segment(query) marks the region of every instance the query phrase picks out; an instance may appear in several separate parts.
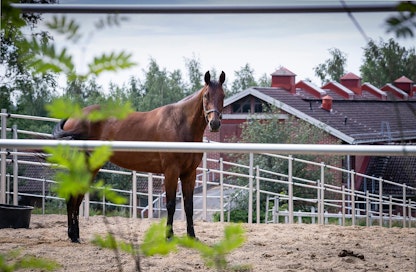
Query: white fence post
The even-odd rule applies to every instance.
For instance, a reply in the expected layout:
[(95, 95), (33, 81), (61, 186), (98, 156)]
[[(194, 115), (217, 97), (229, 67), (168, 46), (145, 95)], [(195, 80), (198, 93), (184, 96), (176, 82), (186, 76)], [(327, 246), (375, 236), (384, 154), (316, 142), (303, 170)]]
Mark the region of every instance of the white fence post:
[[(14, 152), (13, 157), (13, 205), (18, 205), (18, 163), (17, 148), (14, 148), (13, 151)], [(18, 139), (17, 129), (17, 125), (13, 125), (12, 128), (13, 135), (13, 139)]]
[(383, 181), (382, 177), (380, 177), (379, 182), (379, 226), (383, 226)]
[[(0, 150), (1, 154), (0, 171), (1, 175), (0, 180), (0, 204), (5, 204), (6, 202), (6, 148), (1, 148)], [(2, 109), (1, 111), (2, 115), (0, 116), (1, 118), (1, 139), (6, 139), (7, 120), (6, 109)]]
[(137, 178), (136, 171), (132, 171), (132, 187), (131, 196), (132, 202), (131, 200), (132, 205), (131, 209), (132, 209), (131, 213), (131, 217), (135, 219), (137, 218)]
[(203, 197), (202, 204), (202, 216), (203, 220), (207, 221), (207, 154), (205, 151), (203, 154), (203, 182), (202, 193)]
[(402, 188), (403, 204), (402, 202), (403, 218), (402, 216), (403, 220), (403, 228), (405, 228), (406, 224), (406, 184), (403, 184)]
[(274, 196), (274, 200), (273, 215), (273, 223), (279, 223), (279, 209), (280, 203), (279, 205), (280, 200), (279, 196), (275, 197)]
[(89, 218), (90, 210), (90, 194), (88, 191), (85, 195), (84, 200), (84, 218), (88, 219)]
[(345, 185), (342, 185), (342, 226), (345, 226)]
[(219, 161), (220, 173), (220, 222), (224, 223), (224, 192), (223, 175), (223, 158), (221, 157)]
[(248, 223), (250, 223), (250, 225), (253, 221), (253, 171), (254, 159), (254, 155), (255, 154), (251, 153), (249, 155), (249, 188), (248, 215)]
[(389, 198), (389, 228), (392, 228), (392, 195), (390, 195)]
[(316, 182), (317, 192), (317, 214), (318, 224), (323, 224), (321, 214), (322, 210), (321, 212), (321, 189), (320, 180), (319, 178)]
[(260, 173), (259, 166), (256, 166), (256, 223), (259, 224), (260, 222)]
[(370, 226), (370, 217), (371, 207), (371, 203), (369, 199), (369, 192), (370, 191), (366, 190), (366, 194), (365, 196), (366, 202), (365, 207), (366, 205), (366, 225), (367, 227)]
[(325, 210), (325, 203), (324, 205), (325, 199), (325, 171), (325, 166), (324, 162), (321, 162), (321, 174), (320, 185), (320, 189), (321, 193), (320, 194), (319, 205), (321, 206), (320, 211), (321, 221), (320, 219), (321, 224), (325, 224), (324, 216)]
[(408, 214), (409, 222), (408, 227), (411, 228), (412, 224), (412, 215), (411, 208), (412, 202), (410, 198), (408, 201), (409, 202), (408, 207)]
[(351, 172), (351, 189), (350, 187), (351, 193), (351, 210), (352, 222), (352, 226), (355, 226), (356, 224), (356, 220), (355, 203), (355, 173), (353, 169)]
[[(148, 218), (153, 218), (153, 175), (152, 173), (148, 173)], [(136, 176), (136, 171), (134, 171), (134, 175)], [(136, 208), (137, 210), (137, 206), (136, 204)]]
[(289, 197), (288, 201), (289, 215), (289, 224), (293, 224), (294, 220), (293, 216), (294, 216), (293, 194), (293, 157), (294, 156), (290, 155), (288, 157), (288, 191)]

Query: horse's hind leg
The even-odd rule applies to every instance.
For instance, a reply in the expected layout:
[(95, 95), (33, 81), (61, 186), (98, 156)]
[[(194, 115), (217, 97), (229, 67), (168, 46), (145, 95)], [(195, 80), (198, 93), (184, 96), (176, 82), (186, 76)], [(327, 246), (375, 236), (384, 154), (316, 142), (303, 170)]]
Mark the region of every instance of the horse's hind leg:
[(193, 173), (187, 175), (181, 176), (182, 194), (183, 194), (184, 206), (186, 216), (187, 226), (187, 233), (189, 237), (195, 238), (195, 234), (193, 222), (193, 196), (195, 184), (196, 175), (196, 171), (191, 172)]
[(68, 235), (72, 242), (76, 243), (80, 243), (79, 226), (79, 208), (84, 196), (83, 195), (80, 195), (76, 196), (71, 196), (69, 200), (67, 201), (67, 205), (68, 227)]
[(176, 207), (176, 194), (178, 179), (178, 173), (177, 175), (175, 171), (171, 173), (165, 172), (165, 185), (166, 197), (167, 219), (167, 231), (166, 236), (167, 240), (172, 238), (174, 234), (173, 229), (173, 220)]

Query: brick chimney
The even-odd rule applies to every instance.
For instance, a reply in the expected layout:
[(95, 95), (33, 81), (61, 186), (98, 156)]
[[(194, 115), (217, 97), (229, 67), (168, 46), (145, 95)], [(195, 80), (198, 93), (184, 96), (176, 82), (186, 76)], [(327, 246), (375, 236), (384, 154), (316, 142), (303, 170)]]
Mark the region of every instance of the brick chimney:
[(327, 95), (322, 98), (322, 103), (321, 108), (327, 111), (331, 112), (332, 110), (332, 102), (333, 98), (331, 96)]
[(406, 92), (409, 96), (409, 97), (413, 97), (413, 81), (408, 78), (404, 76), (402, 76), (394, 81), (393, 84), (396, 87)]
[(361, 96), (362, 94), (361, 81), (361, 77), (358, 76), (353, 73), (348, 73), (346, 74), (340, 78), (340, 83), (352, 91), (357, 95)]
[(295, 74), (289, 70), (283, 67), (281, 67), (273, 73), (271, 74), (272, 78), (271, 88), (272, 87), (279, 87), (284, 89), (288, 91), (293, 94), (297, 93), (296, 92), (295, 81), (296, 74)]

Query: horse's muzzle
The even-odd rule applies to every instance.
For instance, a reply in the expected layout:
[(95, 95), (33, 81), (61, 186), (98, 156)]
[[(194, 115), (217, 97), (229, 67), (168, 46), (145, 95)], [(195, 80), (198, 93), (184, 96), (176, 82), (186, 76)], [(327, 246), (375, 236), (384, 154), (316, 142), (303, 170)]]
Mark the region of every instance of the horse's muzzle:
[(214, 119), (209, 121), (209, 128), (211, 132), (218, 132), (220, 128), (221, 125), (221, 121), (218, 119)]

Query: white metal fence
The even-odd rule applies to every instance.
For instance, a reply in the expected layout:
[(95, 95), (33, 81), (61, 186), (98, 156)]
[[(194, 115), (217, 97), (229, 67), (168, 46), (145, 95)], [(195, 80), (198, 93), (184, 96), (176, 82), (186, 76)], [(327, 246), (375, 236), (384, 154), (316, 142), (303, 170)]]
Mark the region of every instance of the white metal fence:
[[(375, 146), (307, 145), (251, 144), (198, 143), (125, 142), (81, 141), (25, 140), (17, 139), (19, 134), (40, 135), (36, 133), (7, 127), (8, 119), (17, 118), (51, 122), (57, 119), (9, 114), (2, 109), (1, 118), (1, 133), (0, 146), (1, 164), (0, 203), (10, 203), (17, 204), (19, 197), (30, 195), (19, 192), (19, 182), (42, 182), (42, 192), (30, 196), (42, 199), (42, 212), (51, 201), (58, 201), (64, 210), (64, 201), (45, 189), (56, 181), (45, 179), (37, 179), (18, 175), (19, 165), (30, 164), (39, 164), (48, 168), (47, 162), (38, 163), (20, 159), (24, 155), (32, 155), (18, 150), (65, 144), (85, 149), (90, 149), (103, 144), (110, 145), (114, 150), (137, 151), (204, 152), (202, 167), (198, 168), (198, 191), (194, 197), (196, 217), (211, 221), (213, 213), (219, 213), (220, 222), (229, 220), (234, 201), (241, 196), (248, 197), (247, 213), (249, 222), (260, 222), (260, 196), (266, 196), (266, 206), (265, 223), (277, 222), (298, 223), (306, 222), (324, 224), (334, 221), (341, 225), (349, 225), (364, 224), (368, 226), (374, 224), (388, 226), (396, 225), (405, 226), (416, 226), (416, 201), (411, 199), (416, 196), (416, 188), (398, 182), (367, 176), (365, 174), (317, 162), (302, 160), (290, 154), (373, 155), (416, 156), (416, 146)], [(140, 211), (140, 217), (159, 217), (164, 215), (164, 193), (153, 193), (154, 180), (163, 180), (163, 176), (152, 174), (102, 169), (101, 172), (131, 176), (132, 186), (129, 190), (114, 189), (130, 200), (128, 204), (116, 207), (128, 210), (131, 217), (137, 217), (137, 211)], [(254, 156), (269, 156), (287, 161), (288, 169), (287, 173), (274, 173), (260, 168), (254, 165)], [(225, 161), (221, 158), (218, 160), (208, 159), (210, 152), (225, 152), (250, 153), (249, 165), (242, 165)], [(320, 180), (309, 180), (294, 176), (292, 172), (294, 163), (304, 163), (306, 167), (313, 165), (320, 168)], [(108, 208), (115, 205), (110, 203), (103, 198), (99, 201), (90, 199), (90, 195), (86, 195), (80, 212), (85, 216), (89, 216), (91, 207), (105, 214)], [(336, 171), (348, 176), (349, 186), (334, 185), (325, 180), (326, 171)], [(378, 184), (378, 193), (356, 190), (355, 182), (359, 176)], [(285, 192), (277, 192), (262, 190), (261, 185), (265, 182), (277, 183), (285, 187)], [(401, 196), (383, 195), (382, 187), (387, 185), (397, 187), (401, 192)], [(313, 192), (314, 197), (306, 198), (294, 194), (295, 188), (307, 188)], [(148, 193), (137, 191), (138, 177), (147, 181)], [(310, 203), (309, 211), (294, 211), (297, 202)], [(179, 217), (184, 218), (183, 206), (178, 204)], [(208, 162), (215, 163), (216, 168), (207, 168)], [(223, 170), (231, 167), (241, 169), (241, 171)], [(7, 134), (12, 135), (12, 139), (6, 139)], [(143, 205), (138, 200), (147, 199)], [(232, 182), (239, 178), (239, 183)], [(179, 190), (178, 199), (182, 198)], [(42, 132), (42, 136), (48, 136)]]

